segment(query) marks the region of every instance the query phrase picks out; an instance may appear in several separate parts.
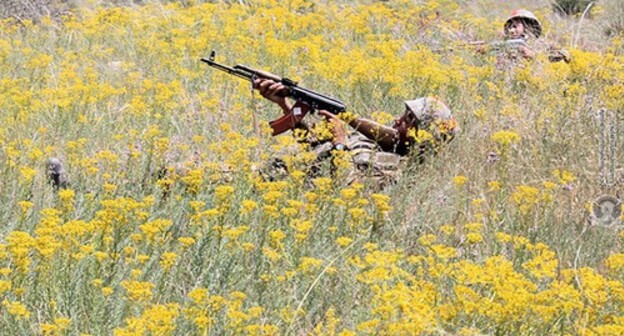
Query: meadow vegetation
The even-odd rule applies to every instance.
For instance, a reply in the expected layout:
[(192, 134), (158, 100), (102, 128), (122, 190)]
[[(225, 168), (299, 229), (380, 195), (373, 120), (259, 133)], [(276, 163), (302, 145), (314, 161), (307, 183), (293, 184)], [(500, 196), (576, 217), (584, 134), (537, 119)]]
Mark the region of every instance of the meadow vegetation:
[[(81, 1), (66, 14), (33, 20), (8, 18), (0, 22), (0, 223), (0, 328), (3, 334), (24, 335), (281, 335), (394, 335), (398, 334), (455, 335), (624, 335), (624, 232), (620, 226), (599, 226), (589, 223), (592, 200), (603, 194), (620, 195), (621, 183), (601, 184), (599, 146), (604, 129), (597, 114), (600, 107), (616, 113), (616, 123), (621, 126), (624, 103), (623, 35), (604, 35), (602, 25), (610, 13), (598, 4), (592, 19), (552, 15), (551, 1), (532, 1), (529, 8), (543, 20), (547, 40), (571, 51), (571, 63), (549, 63), (545, 54), (508, 72), (497, 68), (495, 56), (462, 47), (467, 40), (496, 40), (513, 1), (341, 1), (273, 0), (206, 2), (190, 1), (110, 4), (99, 1)], [(461, 127), (456, 139), (422, 164), (409, 167), (400, 183), (381, 191), (365, 184), (343, 185), (338, 174), (306, 180), (305, 167), (312, 159), (289, 134), (271, 138), (266, 121), (277, 118), (278, 108), (250, 92), (250, 85), (200, 63), (214, 48), (219, 62), (263, 68), (345, 101), (350, 112), (388, 122), (403, 109), (403, 101), (432, 94), (450, 105)], [(55, 191), (46, 181), (46, 157), (61, 157), (71, 177), (71, 188)], [(290, 169), (287, 177), (274, 181), (264, 180), (257, 170), (275, 156), (282, 156)], [(616, 133), (617, 144), (624, 143), (622, 130)], [(614, 161), (623, 162), (620, 147)], [(434, 52), (450, 46), (453, 52)]]

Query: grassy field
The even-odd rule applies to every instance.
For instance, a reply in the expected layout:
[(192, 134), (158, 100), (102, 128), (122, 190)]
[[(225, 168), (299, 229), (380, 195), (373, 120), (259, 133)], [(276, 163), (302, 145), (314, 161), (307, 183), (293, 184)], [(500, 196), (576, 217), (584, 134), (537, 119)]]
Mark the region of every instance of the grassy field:
[[(601, 26), (609, 13), (597, 5), (591, 18), (553, 16), (549, 1), (522, 2), (542, 19), (546, 41), (570, 51), (572, 63), (549, 63), (545, 54), (508, 72), (496, 67), (496, 56), (461, 47), (467, 41), (498, 39), (507, 13), (521, 2), (480, 1), (230, 1), (207, 3), (189, 1), (179, 3), (156, 2), (120, 7), (97, 1), (83, 1), (66, 16), (33, 21), (8, 19), (0, 23), (0, 221), (0, 334), (7, 335), (402, 335), (620, 335), (624, 333), (624, 232), (619, 225), (591, 225), (591, 203), (600, 195), (621, 195), (621, 181), (603, 183), (601, 177), (619, 174), (609, 164), (622, 162), (624, 87), (623, 36), (604, 37)], [(304, 171), (311, 159), (289, 134), (270, 138), (267, 122), (280, 114), (275, 106), (250, 93), (250, 84), (212, 69), (199, 61), (214, 49), (220, 62), (261, 68), (299, 81), (302, 85), (345, 100), (351, 112), (387, 123), (403, 110), (403, 101), (429, 95), (439, 97), (452, 108), (461, 128), (455, 140), (421, 165), (411, 164), (400, 183), (380, 192), (365, 184), (346, 186), (328, 176), (307, 182)], [(71, 187), (57, 192), (46, 182), (46, 158), (60, 157), (71, 177)], [(279, 181), (265, 182), (256, 171), (272, 157), (283, 156), (291, 174)], [(601, 123), (600, 108), (616, 113)], [(615, 134), (615, 148), (603, 143), (609, 133)], [(435, 52), (451, 46), (454, 52)]]

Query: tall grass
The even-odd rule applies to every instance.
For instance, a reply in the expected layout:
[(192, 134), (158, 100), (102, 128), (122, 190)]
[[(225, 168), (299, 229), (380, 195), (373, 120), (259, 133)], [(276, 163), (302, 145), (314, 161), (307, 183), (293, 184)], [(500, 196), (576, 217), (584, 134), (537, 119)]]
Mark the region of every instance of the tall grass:
[[(621, 185), (601, 186), (599, 148), (601, 130), (597, 109), (622, 110), (622, 59), (613, 52), (621, 47), (618, 39), (596, 38), (594, 51), (572, 49), (573, 62), (549, 64), (545, 54), (508, 72), (497, 69), (495, 56), (478, 54), (468, 49), (439, 55), (431, 50), (441, 44), (459, 45), (458, 37), (495, 40), (505, 17), (468, 16), (454, 0), (417, 3), (409, 1), (340, 3), (300, 1), (260, 1), (252, 3), (225, 2), (149, 3), (143, 6), (114, 7), (91, 1), (60, 21), (45, 17), (38, 22), (6, 20), (0, 33), (0, 88), (1, 202), (0, 287), (3, 332), (10, 334), (446, 334), (604, 334), (622, 327), (622, 261), (620, 228), (590, 225), (590, 203), (601, 194), (617, 194)], [(340, 98), (358, 115), (382, 119), (401, 113), (404, 100), (434, 94), (452, 107), (461, 127), (457, 139), (420, 165), (409, 163), (401, 182), (380, 192), (368, 184), (344, 185), (340, 171), (315, 180), (304, 177), (311, 158), (291, 136), (269, 137), (266, 122), (254, 130), (252, 113), (265, 122), (279, 115), (276, 107), (251, 94), (249, 84), (207, 67), (198, 60), (214, 49), (220, 62), (253, 66), (288, 76), (305, 86)], [(56, 192), (45, 180), (45, 157), (60, 156), (71, 176), (71, 188)], [(257, 171), (277, 155), (287, 163), (290, 174), (276, 181), (265, 181)], [(567, 22), (546, 19), (550, 42), (573, 40)], [(545, 14), (549, 7), (544, 3), (536, 12)]]

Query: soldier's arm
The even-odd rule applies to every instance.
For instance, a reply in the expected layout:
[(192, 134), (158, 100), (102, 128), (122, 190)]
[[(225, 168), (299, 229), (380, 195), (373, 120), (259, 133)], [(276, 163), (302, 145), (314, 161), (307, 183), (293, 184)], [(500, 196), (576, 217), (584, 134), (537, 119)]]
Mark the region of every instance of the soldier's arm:
[(393, 151), (399, 140), (399, 132), (395, 129), (365, 118), (356, 118), (348, 123), (349, 125), (368, 138), (374, 141), (385, 151)]
[[(290, 113), (293, 106), (285, 97), (283, 92), (286, 88), (282, 83), (274, 81), (270, 79), (260, 78), (256, 78), (253, 83), (255, 89), (257, 89), (264, 98), (276, 104), (281, 108), (282, 112), (286, 115)], [(301, 129), (308, 132), (311, 130), (311, 125), (302, 120), (296, 126), (297, 129)]]
[(533, 50), (532, 50), (528, 47), (524, 45), (523, 46), (519, 46), (518, 48), (522, 55), (525, 59), (532, 60), (535, 58), (535, 54)]
[(319, 110), (319, 114), (323, 116), (326, 120), (330, 122), (332, 128), (333, 140), (334, 145), (341, 144), (346, 146), (347, 138), (347, 133), (344, 127), (343, 121), (336, 117), (336, 115), (324, 110)]
[(549, 49), (548, 57), (549, 61), (555, 63), (553, 62), (558, 62), (563, 61), (566, 63), (570, 63), (571, 60), (571, 56), (569, 52), (565, 50), (561, 49), (558, 50), (554, 48)]

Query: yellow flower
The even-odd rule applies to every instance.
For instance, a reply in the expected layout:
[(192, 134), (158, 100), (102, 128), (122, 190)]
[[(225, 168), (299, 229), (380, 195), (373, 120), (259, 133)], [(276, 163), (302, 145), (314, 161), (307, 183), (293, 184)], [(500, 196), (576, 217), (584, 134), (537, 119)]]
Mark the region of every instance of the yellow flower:
[(342, 236), (336, 239), (336, 244), (341, 247), (343, 248), (348, 246), (354, 241), (351, 238)]
[(290, 175), (294, 181), (298, 184), (300, 184), (304, 182), (304, 178), (306, 177), (306, 173), (304, 171), (298, 170), (294, 170), (290, 172)]
[(277, 326), (269, 324), (253, 324), (249, 325), (244, 327), (244, 328), (246, 335), (255, 336), (264, 336), (279, 335), (280, 330)]
[(0, 295), (4, 294), (3, 293), (8, 291), (11, 290), (12, 286), (11, 282), (9, 281), (4, 280), (0, 280)]
[(457, 257), (457, 251), (456, 249), (452, 247), (439, 244), (436, 244), (431, 246), (431, 250), (435, 256), (442, 259), (446, 259), (453, 258)]
[(195, 169), (188, 172), (185, 176), (181, 178), (181, 181), (186, 184), (188, 192), (192, 194), (197, 193), (200, 189), (204, 182), (203, 175), (203, 171), (200, 169)]
[(364, 244), (364, 249), (368, 251), (368, 252), (372, 252), (378, 249), (380, 247), (377, 244), (369, 242), (368, 242)]
[(353, 112), (348, 111), (346, 112), (345, 112), (338, 114), (338, 118), (345, 122), (345, 123), (349, 123), (354, 120), (358, 118), (357, 117)]
[(375, 193), (370, 195), (376, 208), (379, 212), (384, 213), (393, 209), (390, 205), (389, 207), (390, 198), (389, 196), (384, 194)]
[(163, 270), (167, 271), (171, 269), (175, 263), (177, 259), (177, 254), (172, 252), (166, 252), (161, 255), (161, 259), (160, 264)]
[(335, 207), (345, 207), (347, 206), (347, 202), (341, 198), (334, 198), (332, 202), (333, 203)]
[(149, 242), (153, 242), (153, 243), (161, 241), (164, 238), (168, 228), (174, 223), (170, 220), (162, 219), (157, 219), (146, 223), (139, 226), (139, 228), (143, 233)]
[(542, 183), (545, 189), (545, 190), (550, 191), (554, 189), (558, 186), (557, 184), (550, 181), (545, 181)]
[(509, 235), (505, 233), (501, 232), (497, 232), (495, 235), (497, 241), (501, 243), (508, 243), (512, 241), (512, 237)]
[(456, 186), (460, 188), (464, 186), (468, 180), (469, 179), (465, 176), (461, 175), (456, 175), (458, 176), (453, 177), (453, 182)]
[(142, 272), (142, 270), (140, 269), (136, 269), (136, 268), (132, 270), (130, 274), (131, 278), (136, 279), (137, 279), (141, 276)]
[(203, 207), (205, 206), (205, 202), (201, 201), (190, 201), (189, 204), (195, 213), (196, 213), (200, 212)]
[(8, 313), (16, 317), (18, 320), (25, 319), (29, 318), (30, 314), (28, 310), (25, 305), (20, 302), (16, 301), (11, 301), (5, 300), (1, 303), (6, 307)]
[(257, 306), (249, 309), (248, 311), (251, 318), (259, 318), (264, 310), (262, 307), (258, 306)]
[(437, 238), (435, 235), (431, 234), (428, 234), (421, 236), (418, 240), (419, 243), (424, 246), (429, 246), (436, 242)]
[(275, 262), (281, 258), (283, 256), (273, 249), (266, 247), (262, 250), (263, 255), (267, 257), (270, 261)]
[(304, 198), (310, 203), (314, 203), (315, 202), (319, 199), (319, 195), (317, 193), (311, 192), (307, 192), (304, 194)]
[(269, 234), (270, 241), (270, 245), (275, 248), (279, 248), (283, 246), (283, 245), (282, 241), (286, 238), (286, 234), (280, 230), (274, 230), (276, 231), (271, 231)]
[(473, 232), (466, 234), (467, 241), (472, 244), (483, 242), (483, 238), (481, 234), (477, 233), (471, 233)]
[(624, 268), (624, 254), (622, 253), (611, 254), (605, 261), (605, 264), (610, 271), (616, 273), (621, 272)]
[(17, 203), (19, 204), (21, 210), (23, 214), (25, 214), (32, 208), (33, 204), (32, 202), (28, 201), (21, 201)]
[(59, 330), (63, 330), (67, 329), (70, 325), (71, 323), (71, 319), (62, 317), (60, 317), (54, 319), (54, 323), (58, 328)]
[(36, 245), (36, 240), (26, 232), (18, 231), (11, 231), (6, 238), (6, 249), (9, 253), (18, 271), (25, 273), (29, 268), (31, 263), (30, 254), (31, 249)]
[(353, 198), (357, 197), (358, 191), (353, 188), (345, 188), (340, 191), (341, 196), (345, 201), (349, 201), (355, 199)]
[(40, 327), (40, 331), (42, 335), (53, 335), (57, 332), (58, 328), (56, 325), (47, 323), (41, 323)]
[(111, 295), (113, 291), (114, 290), (110, 287), (102, 287), (101, 289), (103, 296), (107, 297)]
[(573, 173), (570, 172), (565, 170), (555, 169), (552, 173), (554, 177), (558, 179), (560, 184), (565, 185), (573, 182), (577, 179), (576, 178)]
[(379, 123), (383, 124), (387, 124), (393, 121), (394, 120), (394, 116), (386, 112), (382, 111), (376, 111), (378, 112), (374, 112), (371, 114), (371, 118)]
[(124, 255), (128, 257), (132, 256), (136, 251), (132, 246), (125, 246), (123, 250)]
[(149, 308), (144, 311), (141, 317), (145, 324), (146, 331), (152, 335), (171, 335), (176, 328), (175, 321), (179, 314), (179, 307), (175, 304), (169, 304), (167, 305), (156, 305)]
[(291, 221), (290, 226), (292, 228), (296, 231), (300, 233), (306, 233), (311, 230), (313, 226), (312, 222), (307, 220), (296, 219)]
[(415, 134), (414, 136), (414, 140), (418, 143), (423, 143), (428, 142), (434, 140), (434, 138), (433, 134), (428, 131), (419, 129)]
[(314, 185), (315, 185), (320, 193), (324, 193), (329, 191), (330, 189), (331, 191), (332, 181), (330, 178), (322, 177), (321, 178), (317, 178), (313, 180)]
[(234, 192), (234, 188), (231, 186), (227, 185), (223, 185), (221, 186), (217, 186), (215, 189), (215, 196), (218, 202), (225, 202)]
[(556, 274), (558, 266), (558, 260), (555, 252), (551, 251), (546, 245), (537, 243), (536, 248), (536, 256), (532, 259), (524, 263), (522, 266), (530, 272), (534, 277), (539, 278), (554, 278)]
[(515, 132), (511, 131), (498, 131), (491, 136), (491, 140), (497, 143), (503, 147), (507, 147), (513, 144), (514, 144), (518, 143), (521, 139), (519, 135)]
[(351, 208), (347, 210), (347, 211), (352, 221), (357, 224), (358, 223), (362, 223), (365, 219), (366, 221), (366, 215), (367, 215), (366, 211), (360, 208)]
[(540, 199), (539, 196), (539, 191), (537, 188), (529, 186), (522, 185), (517, 187), (513, 194), (511, 196), (512, 200), (515, 202), (519, 209), (522, 214), (526, 214), (527, 213), (537, 205)]
[(29, 167), (21, 167), (20, 170), (20, 174), (22, 178), (20, 181), (21, 182), (25, 184), (28, 184), (32, 182), (37, 173), (38, 172), (34, 169)]
[(241, 246), (246, 252), (250, 252), (254, 250), (255, 249), (255, 245), (252, 243), (248, 243), (242, 243)]
[(464, 226), (464, 228), (470, 232), (479, 233), (483, 229), (483, 225), (482, 223), (472, 222), (474, 223), (469, 223)]
[(103, 186), (104, 191), (109, 194), (110, 194), (114, 193), (117, 189), (117, 186), (114, 184), (108, 183), (104, 183)]
[(284, 193), (280, 191), (272, 190), (273, 191), (269, 191), (263, 195), (263, 200), (264, 200), (266, 204), (274, 204), (281, 199), (284, 195)]
[(207, 300), (209, 296), (208, 291), (206, 288), (201, 288), (201, 287), (195, 289), (188, 293), (188, 295), (187, 295), (195, 304), (200, 305), (204, 304)]
[(323, 260), (307, 257), (302, 257), (298, 269), (303, 272), (305, 273), (309, 273), (317, 270), (322, 266), (323, 262)]
[(213, 322), (212, 319), (206, 316), (198, 316), (193, 320), (194, 322), (200, 330), (207, 330)]
[(501, 188), (501, 183), (498, 181), (491, 181), (489, 182), (488, 183), (489, 191), (499, 191)]
[(152, 299), (152, 290), (155, 285), (149, 282), (143, 282), (130, 280), (126, 280), (121, 282), (122, 287), (125, 289), (129, 299), (136, 302), (144, 302), (148, 301)]
[(179, 239), (178, 237), (178, 242), (185, 248), (187, 248), (191, 246), (195, 243), (195, 239), (191, 237), (180, 237)]
[(453, 233), (455, 230), (455, 228), (451, 225), (444, 225), (439, 228), (440, 232), (444, 233), (445, 235), (449, 235)]
[(251, 212), (255, 209), (257, 208), (257, 204), (255, 201), (249, 200), (243, 200), (241, 203), (242, 208), (241, 211), (243, 214), (247, 214)]

